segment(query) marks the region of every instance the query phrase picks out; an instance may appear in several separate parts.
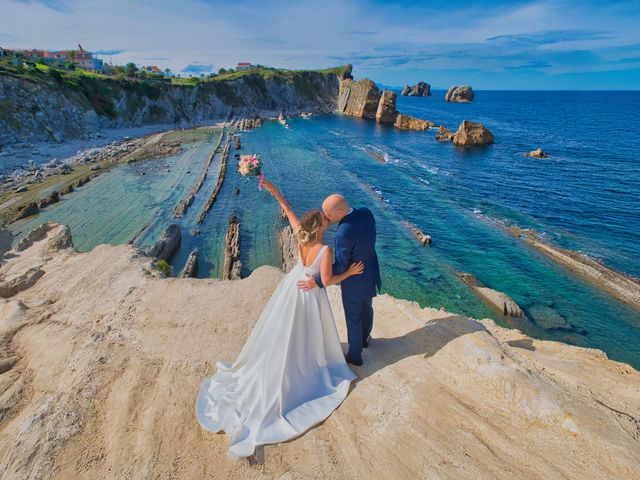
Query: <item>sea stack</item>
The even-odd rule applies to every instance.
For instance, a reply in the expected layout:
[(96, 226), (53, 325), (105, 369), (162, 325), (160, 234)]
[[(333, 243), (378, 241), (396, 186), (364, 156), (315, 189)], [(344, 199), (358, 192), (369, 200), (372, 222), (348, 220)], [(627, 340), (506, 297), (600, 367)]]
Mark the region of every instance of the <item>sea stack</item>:
[(396, 104), (397, 94), (389, 90), (384, 90), (378, 104), (376, 115), (376, 121), (379, 123), (394, 123), (398, 114), (396, 110)]
[(445, 102), (467, 103), (471, 103), (474, 99), (475, 95), (472, 89), (472, 87), (464, 85), (462, 86), (457, 86), (453, 85), (447, 92), (445, 96)]
[(380, 93), (378, 88), (374, 82), (366, 78), (361, 80), (355, 81), (348, 79), (341, 81), (338, 102), (338, 111), (346, 115), (355, 117), (364, 118), (375, 119), (377, 113)]
[(430, 84), (421, 81), (417, 83), (417, 84), (413, 86), (405, 85), (401, 93), (401, 96), (431, 96), (431, 88)]
[(465, 119), (460, 125), (457, 131), (453, 137), (453, 144), (460, 146), (477, 146), (490, 144), (494, 142), (494, 136), (485, 126), (480, 123), (472, 122)]

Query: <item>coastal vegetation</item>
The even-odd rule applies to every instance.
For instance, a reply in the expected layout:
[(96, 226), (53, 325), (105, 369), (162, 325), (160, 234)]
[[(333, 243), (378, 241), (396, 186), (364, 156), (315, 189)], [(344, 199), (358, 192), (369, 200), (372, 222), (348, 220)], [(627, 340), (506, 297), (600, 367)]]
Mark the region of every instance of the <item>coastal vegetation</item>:
[(0, 148), (21, 142), (42, 141), (60, 142), (72, 138), (83, 138), (102, 128), (117, 128), (157, 124), (200, 124), (213, 120), (221, 120), (237, 114), (248, 117), (274, 117), (281, 113), (309, 112), (318, 113), (335, 111), (339, 79), (351, 66), (338, 67), (320, 70), (286, 70), (258, 66), (244, 71), (228, 71), (203, 77), (179, 78), (151, 74), (140, 76), (142, 72), (127, 72), (126, 68), (111, 76), (80, 69), (61, 69), (31, 60), (6, 57), (0, 59), (0, 87), (4, 94), (0, 111)]
[(88, 104), (100, 115), (114, 118), (116, 114), (112, 101), (122, 91), (147, 97), (152, 100), (157, 100), (169, 86), (193, 87), (211, 85), (213, 90), (228, 105), (239, 106), (242, 100), (228, 83), (233, 80), (242, 79), (259, 91), (266, 93), (265, 80), (273, 79), (278, 82), (294, 84), (306, 96), (311, 97), (319, 92), (318, 86), (313, 81), (313, 75), (340, 75), (348, 66), (343, 66), (317, 70), (291, 70), (257, 66), (249, 70), (240, 71), (226, 70), (221, 73), (200, 77), (165, 77), (161, 75), (152, 75), (138, 76), (134, 65), (130, 64), (113, 75), (107, 75), (78, 68), (63, 69), (29, 60), (17, 61), (15, 57), (0, 58), (0, 77), (5, 76), (16, 78), (52, 88), (65, 88), (82, 95)]

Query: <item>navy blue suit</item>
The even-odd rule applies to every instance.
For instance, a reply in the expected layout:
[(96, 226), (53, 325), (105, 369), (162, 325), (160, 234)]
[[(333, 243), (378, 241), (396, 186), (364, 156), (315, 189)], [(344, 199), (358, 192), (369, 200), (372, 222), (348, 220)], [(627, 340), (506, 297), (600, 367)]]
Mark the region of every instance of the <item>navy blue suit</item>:
[[(352, 359), (358, 362), (362, 360), (362, 343), (371, 333), (373, 322), (373, 314), (372, 301), (381, 287), (381, 279), (377, 255), (375, 250), (376, 234), (376, 226), (374, 216), (368, 208), (354, 209), (341, 220), (335, 233), (335, 262), (333, 266), (333, 273), (337, 275), (345, 272), (352, 263), (362, 261), (364, 265), (364, 272), (360, 275), (354, 275), (341, 282), (342, 298), (347, 325), (349, 349), (349, 353)], [(324, 287), (319, 274), (314, 279), (320, 288)]]

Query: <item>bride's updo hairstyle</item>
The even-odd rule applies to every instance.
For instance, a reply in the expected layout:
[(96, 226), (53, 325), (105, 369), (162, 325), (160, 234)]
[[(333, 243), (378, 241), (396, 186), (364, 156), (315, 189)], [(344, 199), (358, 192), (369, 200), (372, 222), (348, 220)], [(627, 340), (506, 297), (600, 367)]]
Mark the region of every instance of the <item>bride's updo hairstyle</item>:
[(296, 239), (302, 244), (313, 243), (319, 240), (320, 231), (324, 221), (324, 214), (319, 210), (310, 210), (303, 214), (302, 218), (300, 220), (300, 224), (295, 233)]

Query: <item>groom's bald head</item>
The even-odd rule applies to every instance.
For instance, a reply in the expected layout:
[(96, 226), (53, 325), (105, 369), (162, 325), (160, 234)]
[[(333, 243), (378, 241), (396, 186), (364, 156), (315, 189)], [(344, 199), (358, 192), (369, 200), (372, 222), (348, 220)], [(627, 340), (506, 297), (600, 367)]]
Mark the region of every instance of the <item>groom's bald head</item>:
[(339, 194), (332, 194), (326, 198), (323, 202), (322, 207), (323, 211), (332, 223), (338, 223), (349, 211), (350, 207), (347, 201), (343, 195)]

